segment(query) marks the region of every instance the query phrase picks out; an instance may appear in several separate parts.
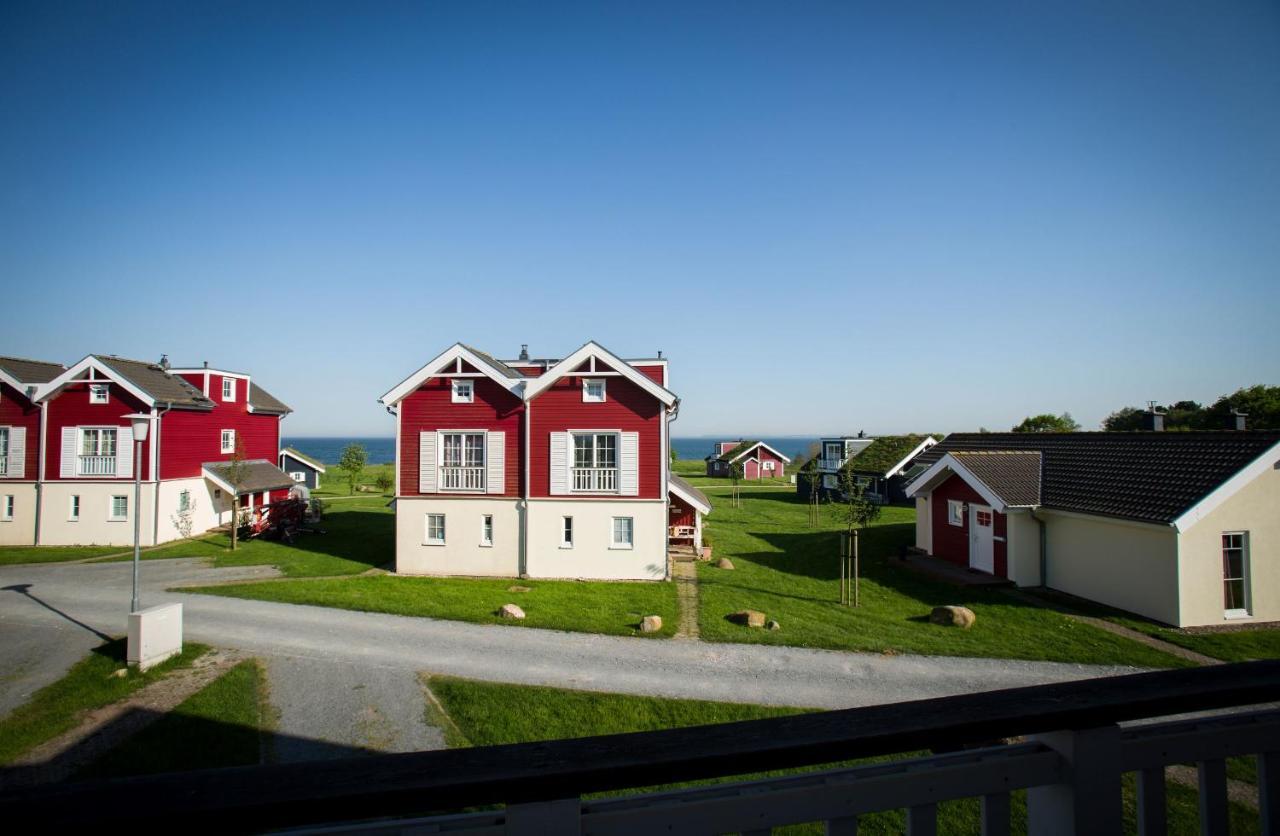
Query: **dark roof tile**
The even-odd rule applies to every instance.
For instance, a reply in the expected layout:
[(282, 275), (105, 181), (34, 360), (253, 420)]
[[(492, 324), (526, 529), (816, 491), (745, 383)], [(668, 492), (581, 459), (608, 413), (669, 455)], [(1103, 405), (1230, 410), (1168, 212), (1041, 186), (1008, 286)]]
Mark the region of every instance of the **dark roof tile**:
[(0, 368), (23, 384), (36, 384), (49, 382), (65, 371), (65, 367), (60, 364), (19, 358), (5, 357), (0, 357)]

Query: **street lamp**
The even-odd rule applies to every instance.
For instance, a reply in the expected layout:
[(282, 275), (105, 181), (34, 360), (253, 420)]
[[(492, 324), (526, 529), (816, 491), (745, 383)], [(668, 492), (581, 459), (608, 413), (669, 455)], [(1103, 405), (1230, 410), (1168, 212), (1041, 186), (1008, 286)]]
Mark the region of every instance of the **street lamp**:
[(141, 456), (142, 446), (147, 439), (153, 416), (142, 413), (134, 413), (123, 416), (131, 421), (134, 445), (134, 465), (135, 487), (133, 515), (134, 519), (134, 551), (132, 596), (130, 613), (135, 613), (140, 610), (139, 597), (140, 535), (141, 511), (140, 493), (141, 477)]

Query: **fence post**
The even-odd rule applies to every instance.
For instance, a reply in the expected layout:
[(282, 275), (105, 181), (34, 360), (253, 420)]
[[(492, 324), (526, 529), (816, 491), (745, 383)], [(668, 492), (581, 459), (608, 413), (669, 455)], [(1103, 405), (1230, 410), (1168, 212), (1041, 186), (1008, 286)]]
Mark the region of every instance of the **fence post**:
[(581, 832), (581, 804), (578, 798), (515, 804), (506, 806), (504, 832), (510, 836), (559, 836), (559, 834), (576, 834)]
[(1120, 836), (1122, 825), (1122, 805), (1120, 761), (1120, 731), (1118, 725), (1050, 733), (1030, 737), (1055, 750), (1064, 759), (1062, 783), (1029, 788), (1027, 792), (1027, 836), (1068, 836), (1087, 833), (1093, 836)]

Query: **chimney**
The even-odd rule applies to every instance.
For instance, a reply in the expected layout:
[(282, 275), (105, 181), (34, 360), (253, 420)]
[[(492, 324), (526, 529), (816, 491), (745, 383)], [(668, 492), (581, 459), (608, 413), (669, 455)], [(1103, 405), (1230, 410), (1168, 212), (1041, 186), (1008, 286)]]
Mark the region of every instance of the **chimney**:
[(209, 368), (209, 364), (207, 360), (206, 360), (204, 361), (203, 362), (203, 366), (206, 370), (207, 369)]
[(864, 438), (865, 436), (864, 430), (859, 430), (857, 437), (860, 439)]
[(1233, 407), (1227, 417), (1227, 423), (1226, 428), (1232, 430), (1243, 431), (1247, 429), (1247, 413), (1240, 412)]
[(167, 357), (167, 354), (163, 354), (158, 364), (163, 371), (168, 371), (171, 367), (170, 363)]
[(529, 360), (528, 348), (527, 344), (522, 344), (518, 360), (525, 361)]
[(663, 358), (663, 354), (662, 350), (658, 350), (657, 352), (657, 356), (658, 360)]
[(1148, 406), (1148, 410), (1145, 416), (1144, 428), (1149, 431), (1160, 432), (1164, 430), (1164, 420), (1165, 414), (1160, 411), (1154, 401), (1149, 401)]

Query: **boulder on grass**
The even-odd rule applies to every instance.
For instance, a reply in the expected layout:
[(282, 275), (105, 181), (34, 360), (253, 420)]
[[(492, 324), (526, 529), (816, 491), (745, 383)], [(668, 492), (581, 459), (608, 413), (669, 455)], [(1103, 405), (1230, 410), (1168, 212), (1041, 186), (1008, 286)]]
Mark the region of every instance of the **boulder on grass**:
[(765, 613), (752, 610), (743, 610), (730, 615), (729, 620), (734, 623), (754, 628), (764, 628), (766, 619)]
[(649, 633), (650, 632), (657, 632), (661, 630), (663, 625), (662, 618), (656, 614), (643, 617), (640, 627), (641, 632)]
[(526, 617), (524, 611), (519, 606), (512, 603), (509, 603), (502, 606), (498, 612), (499, 616), (506, 619), (522, 620)]
[(732, 570), (735, 568), (732, 562), (727, 558), (722, 557), (717, 561), (716, 565), (718, 569)]
[(775, 620), (769, 620), (765, 625), (765, 629), (772, 631), (777, 631), (781, 629), (779, 622)]
[(935, 607), (930, 614), (930, 621), (935, 624), (946, 626), (953, 626), (968, 629), (972, 627), (976, 620), (975, 614), (967, 607), (952, 605)]

